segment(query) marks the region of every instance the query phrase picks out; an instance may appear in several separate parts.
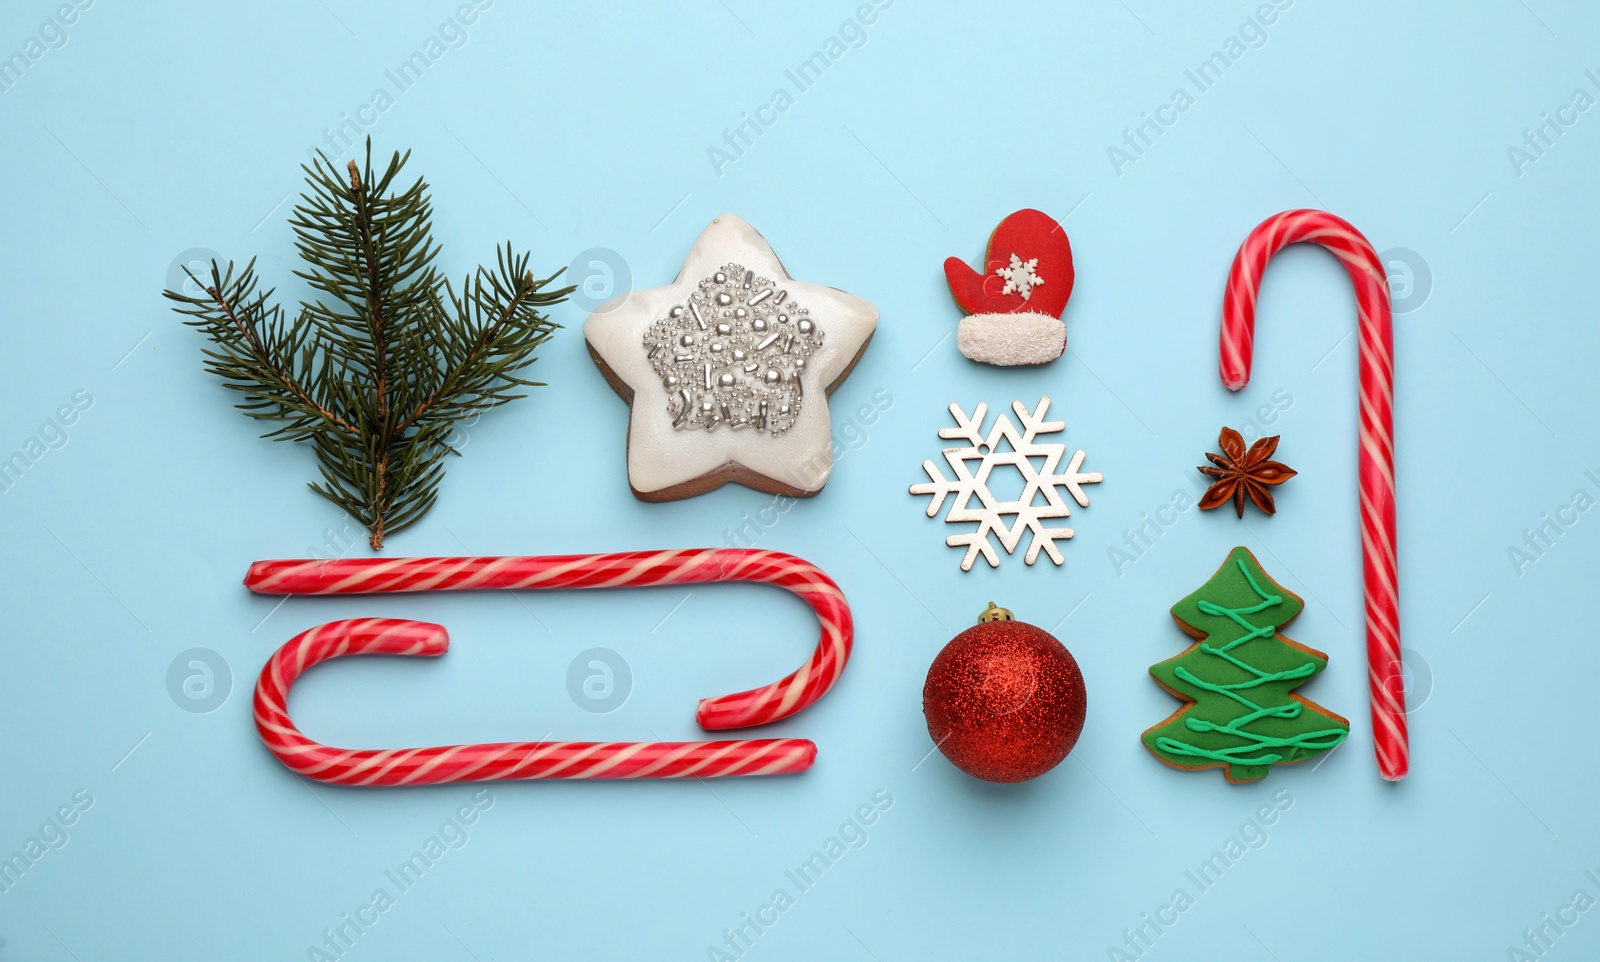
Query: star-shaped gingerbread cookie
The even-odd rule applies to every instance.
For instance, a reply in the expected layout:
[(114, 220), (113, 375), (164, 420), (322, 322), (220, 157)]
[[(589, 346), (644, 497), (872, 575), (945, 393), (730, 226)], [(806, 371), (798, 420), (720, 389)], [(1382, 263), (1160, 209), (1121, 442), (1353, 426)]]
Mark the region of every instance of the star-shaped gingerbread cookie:
[(628, 480), (635, 497), (648, 501), (668, 501), (700, 494), (732, 482), (775, 494), (806, 498), (820, 492), (832, 470), (832, 437), (827, 400), (859, 360), (875, 330), (878, 312), (869, 302), (834, 288), (793, 280), (760, 233), (736, 215), (723, 214), (700, 235), (676, 279), (669, 286), (628, 292), (599, 306), (583, 325), (588, 349), (610, 385), (630, 404), (627, 452)]

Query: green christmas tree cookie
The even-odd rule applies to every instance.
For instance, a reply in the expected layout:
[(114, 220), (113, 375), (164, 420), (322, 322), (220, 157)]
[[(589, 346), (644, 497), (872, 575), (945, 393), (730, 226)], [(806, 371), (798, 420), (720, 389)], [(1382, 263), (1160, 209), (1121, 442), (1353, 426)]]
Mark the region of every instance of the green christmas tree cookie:
[(1301, 762), (1333, 749), (1349, 735), (1349, 721), (1292, 691), (1323, 670), (1327, 655), (1283, 637), (1276, 630), (1300, 614), (1304, 601), (1269, 577), (1249, 550), (1238, 546), (1206, 584), (1174, 605), (1170, 612), (1182, 629), (1199, 640), (1181, 654), (1152, 666), (1149, 672), (1162, 687), (1188, 704), (1143, 734), (1143, 743), (1163, 763), (1190, 771), (1219, 767), (1230, 782), (1255, 781), (1267, 775), (1269, 765)]

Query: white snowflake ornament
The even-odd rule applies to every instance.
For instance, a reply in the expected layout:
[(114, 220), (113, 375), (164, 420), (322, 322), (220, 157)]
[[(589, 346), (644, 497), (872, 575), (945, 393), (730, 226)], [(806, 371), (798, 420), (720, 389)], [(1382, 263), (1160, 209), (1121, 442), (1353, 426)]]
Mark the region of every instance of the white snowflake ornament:
[(1045, 285), (1045, 280), (1037, 274), (1038, 258), (1034, 258), (1024, 261), (1015, 253), (1011, 253), (1008, 267), (997, 268), (995, 272), (1006, 281), (1001, 293), (1006, 295), (1018, 292), (1025, 301), (1031, 299), (1032, 288)]
[[(998, 415), (986, 436), (981, 432), (988, 405), (979, 403), (970, 418), (954, 402), (948, 407), (958, 426), (939, 430), (940, 438), (967, 440), (968, 447), (944, 449), (943, 454), (955, 477), (949, 480), (931, 459), (922, 464), (932, 481), (910, 485), (910, 494), (932, 496), (926, 514), (934, 518), (948, 497), (954, 497), (944, 520), (948, 523), (976, 522), (976, 529), (946, 538), (947, 546), (967, 548), (960, 567), (969, 571), (979, 553), (995, 568), (1000, 562), (989, 535), (994, 534), (1009, 555), (1015, 552), (1025, 532), (1032, 532), (1024, 562), (1032, 566), (1042, 549), (1058, 567), (1065, 561), (1054, 541), (1073, 538), (1071, 527), (1046, 528), (1042, 520), (1070, 516), (1070, 509), (1060, 494), (1064, 489), (1081, 508), (1090, 505), (1081, 485), (1103, 481), (1101, 472), (1080, 472), (1086, 452), (1075, 451), (1064, 470), (1059, 469), (1067, 447), (1063, 444), (1040, 443), (1037, 436), (1064, 431), (1065, 422), (1044, 420), (1051, 399), (1043, 397), (1032, 412), (1019, 400), (1011, 405), (1023, 427), (1021, 434), (1007, 415)], [(1024, 482), (1020, 495), (1012, 500), (998, 501), (988, 485), (996, 469), (1018, 471)]]

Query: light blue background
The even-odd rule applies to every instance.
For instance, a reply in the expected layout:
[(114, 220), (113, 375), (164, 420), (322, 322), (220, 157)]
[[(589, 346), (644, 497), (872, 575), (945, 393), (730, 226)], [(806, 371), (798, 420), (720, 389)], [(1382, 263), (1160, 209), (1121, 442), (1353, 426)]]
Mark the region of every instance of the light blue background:
[[(1099, 958), (1184, 886), (1196, 899), (1145, 958), (1496, 960), (1582, 888), (1600, 898), (1593, 714), (1599, 514), (1588, 512), (1520, 571), (1507, 552), (1581, 490), (1600, 497), (1595, 401), (1599, 112), (1589, 111), (1519, 174), (1506, 151), (1580, 87), (1600, 97), (1600, 11), (1559, 0), (1438, 5), (1297, 1), (1120, 177), (1106, 153), (1250, 17), (1256, 4), (1024, 3), (990, 7), (900, 0), (719, 177), (706, 151), (850, 17), (853, 2), (521, 6), (500, 0), (368, 129), (380, 152), (406, 147), (433, 186), (443, 265), (459, 277), (509, 237), (550, 271), (589, 247), (617, 251), (641, 286), (664, 284), (710, 218), (734, 210), (765, 233), (794, 275), (863, 294), (883, 312), (876, 341), (832, 403), (838, 429), (881, 388), (894, 404), (855, 433), (824, 494), (787, 512), (757, 542), (816, 561), (848, 592), (859, 627), (857, 652), (837, 689), (812, 709), (763, 733), (814, 738), (820, 762), (803, 777), (711, 783), (494, 784), (492, 809), (347, 952), (346, 959), (698, 959), (784, 885), (797, 902), (744, 953), (747, 959)], [(250, 560), (326, 553), (340, 513), (306, 490), (310, 451), (261, 441), (201, 366), (200, 343), (159, 297), (179, 253), (198, 248), (245, 260), (297, 298), (288, 214), (304, 153), (452, 15), (452, 2), (98, 3), (0, 99), (0, 452), (19, 448), (80, 388), (94, 404), (2, 499), (0, 855), (16, 849), (79, 788), (95, 803), (0, 901), (0, 959), (301, 959), (441, 825), (474, 789), (346, 790), (300, 782), (263, 751), (250, 722), (249, 690), (267, 654), (297, 631), (337, 617), (384, 614), (446, 623), (455, 645), (440, 662), (343, 663), (317, 670), (296, 689), (296, 721), (327, 743), (378, 746), (521, 738), (695, 738), (694, 700), (779, 677), (814, 643), (809, 612), (783, 594), (758, 588), (275, 601), (239, 587)], [(637, 503), (624, 483), (624, 409), (585, 356), (575, 305), (534, 369), (551, 386), (473, 426), (433, 513), (386, 554), (550, 553), (716, 544), (772, 499), (736, 486), (667, 506)], [(1432, 281), (1399, 273), (1397, 440), (1405, 639), (1413, 667), (1413, 775), (1398, 786), (1378, 780), (1370, 748), (1355, 499), (1355, 356), (1349, 283), (1326, 254), (1288, 251), (1268, 272), (1253, 385), (1236, 397), (1216, 379), (1217, 307), (1233, 250), (1260, 218), (1296, 206), (1325, 206), (1357, 224), (1380, 250), (1414, 251)], [(1144, 673), (1184, 644), (1166, 612), (1239, 542), (1309, 603), (1289, 634), (1332, 655), (1305, 695), (1352, 718), (1352, 739), (1320, 766), (1281, 770), (1254, 787), (1161, 767), (1136, 736), (1177, 707)], [(1060, 636), (1084, 667), (1092, 708), (1079, 747), (1056, 772), (1020, 787), (981, 785), (932, 756), (918, 701), (927, 663), (992, 598)], [(1046, 395), (1104, 481), (1074, 518), (1066, 565), (960, 570), (944, 526), (904, 490), (938, 451), (950, 401), (1000, 408)], [(1034, 371), (981, 368), (957, 355), (942, 258), (976, 259), (999, 217), (1026, 205), (1065, 219), (1077, 255), (1068, 358)], [(1242, 425), (1281, 388), (1282, 458), (1299, 470), (1273, 518), (1189, 511), (1120, 573), (1107, 549), (1194, 482), (1221, 424)], [(568, 662), (589, 647), (613, 648), (631, 666), (633, 693), (612, 715), (586, 713), (566, 692)], [(209, 647), (232, 668), (232, 696), (210, 715), (180, 710), (165, 681), (176, 653)], [(803, 894), (784, 878), (880, 788), (895, 799), (868, 836)], [(1209, 892), (1185, 878), (1280, 789), (1295, 803)], [(18, 0), (0, 12), (0, 54), (23, 46), (54, 5)], [(1554, 942), (1561, 959), (1600, 952), (1600, 915), (1586, 914)]]

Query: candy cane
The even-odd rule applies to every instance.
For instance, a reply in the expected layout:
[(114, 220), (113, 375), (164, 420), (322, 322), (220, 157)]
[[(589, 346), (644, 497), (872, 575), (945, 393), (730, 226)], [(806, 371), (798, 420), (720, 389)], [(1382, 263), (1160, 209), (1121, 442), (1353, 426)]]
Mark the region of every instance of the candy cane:
[(1250, 233), (1232, 263), (1223, 304), (1219, 370), (1224, 385), (1235, 392), (1248, 384), (1251, 367), (1255, 307), (1262, 275), (1270, 258), (1289, 243), (1309, 242), (1319, 244), (1337, 256), (1352, 280), (1358, 305), (1359, 384), (1359, 472), (1370, 698), (1375, 750), (1381, 775), (1392, 782), (1404, 777), (1410, 765), (1401, 663), (1394, 493), (1392, 409), (1393, 387), (1392, 317), (1386, 271), (1368, 240), (1345, 220), (1320, 210), (1291, 210), (1267, 218)]
[[(322, 660), (348, 654), (441, 655), (449, 644), (442, 626), (394, 619), (360, 619), (326, 624), (297, 635), (276, 652), (263, 669), (255, 694), (256, 726), (268, 748), (291, 769), (309, 777), (340, 784), (386, 785), (511, 778), (621, 778), (785, 774), (809, 769), (816, 755), (815, 744), (802, 739), (672, 743), (510, 743), (376, 751), (334, 749), (306, 739), (290, 721), (286, 709), (288, 690), (303, 671)], [(854, 624), (842, 592), (828, 576), (806, 561), (780, 552), (742, 549), (706, 549), (547, 557), (366, 559), (255, 562), (244, 580), (248, 589), (265, 594), (341, 594), (485, 588), (592, 588), (741, 581), (775, 584), (797, 594), (816, 611), (822, 628), (818, 646), (806, 663), (782, 680), (745, 692), (700, 701), (697, 722), (708, 731), (744, 727), (782, 719), (806, 708), (833, 687), (849, 658)]]

